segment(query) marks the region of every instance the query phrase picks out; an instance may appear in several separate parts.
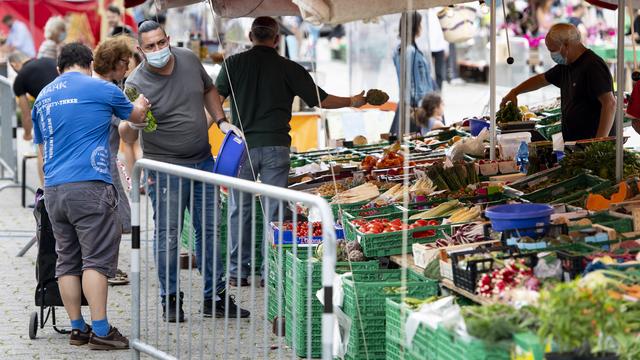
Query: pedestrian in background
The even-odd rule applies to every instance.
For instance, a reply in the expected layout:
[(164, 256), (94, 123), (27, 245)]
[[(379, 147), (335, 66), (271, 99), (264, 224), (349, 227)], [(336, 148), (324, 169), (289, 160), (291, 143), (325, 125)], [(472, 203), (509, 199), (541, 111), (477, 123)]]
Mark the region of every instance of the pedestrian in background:
[[(112, 182), (110, 167), (109, 134), (113, 115), (137, 123), (143, 122), (149, 106), (148, 101), (142, 95), (132, 104), (116, 86), (108, 82), (91, 77), (93, 56), (89, 48), (79, 43), (72, 43), (62, 47), (57, 66), (61, 75), (43, 89), (35, 101), (32, 116), (37, 125), (34, 129), (35, 141), (43, 155), (45, 176), (45, 202), (56, 241), (56, 274), (63, 303), (71, 322), (70, 345), (88, 345), (92, 350), (128, 349), (129, 341), (107, 320), (107, 279), (115, 275), (121, 235), (121, 225), (116, 213), (118, 196)], [(89, 304), (92, 322), (90, 326), (86, 324), (81, 313), (81, 300), (83, 292)]]
[[(431, 75), (431, 67), (429, 62), (422, 51), (417, 46), (416, 39), (420, 36), (422, 29), (422, 16), (415, 11), (408, 14), (411, 16), (411, 34), (410, 43), (407, 45), (405, 54), (407, 67), (407, 80), (410, 84), (409, 99), (409, 105), (413, 108), (418, 107), (424, 96), (431, 92), (438, 90), (438, 87)], [(401, 72), (400, 46), (398, 46), (394, 52), (393, 57), (394, 64), (398, 78), (398, 84), (400, 84)], [(390, 133), (395, 134), (399, 134), (399, 127), (401, 119), (399, 117), (399, 106), (391, 126)], [(419, 132), (420, 128), (414, 122), (410, 122), (410, 129), (405, 129), (412, 133)], [(399, 34), (403, 30), (402, 19), (399, 28)]]
[[(43, 88), (54, 80), (58, 76), (58, 72), (55, 60), (50, 58), (32, 59), (20, 52), (15, 51), (9, 55), (8, 62), (17, 74), (13, 84), (13, 91), (16, 96), (21, 115), (21, 119), (23, 130), (23, 139), (31, 142), (33, 125), (31, 114), (31, 102), (29, 96), (33, 99), (37, 98)], [(44, 183), (43, 164), (43, 160), (39, 151), (35, 151), (38, 155), (38, 173), (41, 187)]]
[(66, 38), (66, 21), (60, 16), (56, 16), (49, 18), (45, 25), (44, 32), (46, 39), (42, 43), (38, 51), (37, 57), (41, 58), (45, 57), (57, 60), (60, 48)]
[(6, 14), (2, 20), (3, 24), (9, 28), (9, 32), (5, 42), (5, 46), (8, 46), (8, 50), (11, 51), (17, 50), (23, 53), (28, 57), (31, 58), (36, 56), (36, 52), (32, 35), (25, 23), (14, 18), (11, 14)]

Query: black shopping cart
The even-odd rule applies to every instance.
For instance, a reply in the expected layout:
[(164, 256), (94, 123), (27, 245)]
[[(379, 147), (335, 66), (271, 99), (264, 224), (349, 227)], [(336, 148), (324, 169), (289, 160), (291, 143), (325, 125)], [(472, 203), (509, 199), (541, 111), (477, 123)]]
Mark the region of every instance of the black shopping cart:
[[(35, 304), (39, 309), (39, 313), (35, 311), (31, 313), (29, 324), (29, 335), (30, 339), (35, 339), (37, 334), (38, 328), (43, 329), (46, 325), (49, 318), (51, 318), (52, 326), (55, 331), (61, 334), (68, 334), (70, 330), (57, 326), (56, 319), (55, 308), (64, 306), (61, 298), (55, 273), (55, 269), (57, 258), (55, 247), (56, 242), (45, 205), (43, 190), (37, 189), (35, 202), (34, 213), (37, 225), (36, 235), (38, 246), (38, 251), (36, 263), (36, 276), (37, 284), (35, 294)], [(86, 299), (82, 295), (82, 305), (87, 305)]]

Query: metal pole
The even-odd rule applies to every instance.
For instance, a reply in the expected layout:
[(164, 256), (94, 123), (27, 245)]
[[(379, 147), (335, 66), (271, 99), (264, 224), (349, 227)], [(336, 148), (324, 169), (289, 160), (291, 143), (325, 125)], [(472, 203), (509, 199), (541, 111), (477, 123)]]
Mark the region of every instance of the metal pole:
[(496, 0), (491, 0), (490, 5), (490, 65), (489, 69), (490, 93), (490, 160), (495, 160), (496, 156), (495, 150), (496, 144), (496, 70), (496, 26)]
[[(140, 257), (139, 253), (140, 251), (140, 183), (141, 168), (135, 165), (131, 179), (132, 183), (131, 200), (131, 214), (132, 236), (131, 265), (131, 285), (132, 303), (131, 316), (132, 320), (131, 325), (131, 337), (133, 343), (140, 340)], [(140, 351), (135, 346), (131, 346), (131, 358), (134, 360), (140, 359)]]
[(35, 11), (34, 0), (30, 0), (29, 3), (29, 24), (31, 35), (33, 36), (35, 32)]
[(623, 177), (623, 134), (624, 126), (623, 122), (624, 118), (623, 108), (625, 83), (624, 34), (624, 27), (625, 5), (624, 0), (618, 0), (618, 11), (617, 66), (617, 92), (616, 113), (616, 117), (615, 121), (616, 125), (616, 177), (617, 181), (621, 181)]

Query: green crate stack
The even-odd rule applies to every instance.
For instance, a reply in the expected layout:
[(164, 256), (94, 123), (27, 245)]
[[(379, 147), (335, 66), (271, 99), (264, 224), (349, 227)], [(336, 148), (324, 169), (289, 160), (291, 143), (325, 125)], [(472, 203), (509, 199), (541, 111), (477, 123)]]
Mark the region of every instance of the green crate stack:
[(350, 277), (344, 278), (343, 283), (344, 299), (343, 312), (352, 319), (352, 323), (346, 359), (386, 359), (386, 349), (385, 345), (386, 335), (385, 323), (386, 317), (386, 298), (399, 300), (402, 295), (409, 297), (423, 298), (436, 295), (438, 291), (438, 283), (410, 271), (406, 272), (406, 283), (401, 282), (402, 270), (359, 271), (355, 269)]
[[(313, 358), (321, 356), (322, 347), (321, 340), (321, 324), (323, 308), (321, 303), (315, 296), (316, 292), (322, 288), (322, 263), (315, 258), (308, 258), (307, 253), (298, 249), (297, 258), (291, 251), (287, 253), (285, 292), (285, 300), (286, 341), (288, 345), (293, 347), (299, 357), (306, 357), (310, 354)], [(379, 261), (372, 260), (363, 262), (337, 262), (335, 272), (340, 274), (354, 270), (377, 270)], [(308, 350), (308, 333), (311, 339), (310, 353)], [(311, 280), (311, 292), (308, 288), (309, 276)], [(311, 332), (308, 331), (308, 322), (311, 322)], [(309, 296), (311, 296), (311, 307), (309, 308)], [(295, 322), (293, 318), (294, 309), (296, 316)]]
[(405, 347), (405, 345), (395, 339), (387, 338), (385, 343), (386, 349), (386, 360), (416, 360), (421, 359), (414, 356), (410, 350)]
[(334, 222), (335, 221), (339, 220), (342, 212), (343, 213), (346, 211), (351, 211), (359, 209), (363, 206), (370, 202), (370, 201), (365, 200), (365, 201), (358, 202), (350, 204), (330, 204), (334, 218)]
[(457, 337), (452, 331), (439, 327), (435, 333), (437, 356), (437, 360), (510, 360), (510, 348), (502, 348), (494, 346), (490, 346), (479, 340), (473, 339), (466, 341)]
[[(405, 327), (406, 319), (413, 311), (407, 306), (401, 306), (400, 302), (395, 301), (391, 299), (386, 299), (386, 337), (387, 341), (399, 341), (400, 346), (406, 344)], [(413, 359), (418, 360), (437, 360), (435, 344), (435, 331), (424, 325), (420, 325), (413, 339), (409, 351)]]
[[(270, 246), (268, 252), (268, 280), (266, 284), (268, 293), (268, 309), (267, 313), (268, 321), (272, 321), (277, 317), (286, 317), (286, 307), (285, 298), (287, 277), (286, 275), (293, 262), (286, 256), (292, 249), (292, 245), (282, 245), (282, 249), (278, 246)], [(301, 248), (298, 251), (298, 256), (307, 255)], [(281, 296), (278, 296), (279, 287), (282, 280)]]
[(343, 211), (342, 216), (342, 221), (343, 227), (345, 234), (345, 239), (355, 239), (355, 227), (349, 222), (352, 220), (358, 218), (364, 218), (368, 219), (378, 217), (383, 217), (388, 214), (396, 213), (404, 209), (399, 205), (393, 204), (384, 207), (367, 209), (355, 209), (347, 210)]

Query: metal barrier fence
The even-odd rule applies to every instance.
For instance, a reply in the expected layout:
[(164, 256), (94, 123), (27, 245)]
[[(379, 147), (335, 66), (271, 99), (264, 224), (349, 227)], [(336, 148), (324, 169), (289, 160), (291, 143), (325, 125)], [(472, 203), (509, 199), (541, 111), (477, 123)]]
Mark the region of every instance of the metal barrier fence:
[(15, 107), (15, 99), (11, 83), (5, 76), (0, 76), (0, 180), (11, 180), (17, 184), (17, 162), (16, 133), (17, 123)]
[[(314, 195), (224, 176), (201, 170), (144, 159), (137, 162), (132, 175), (132, 252), (131, 256), (132, 316), (131, 346), (133, 359), (138, 359), (142, 353), (161, 359), (190, 358), (243, 359), (272, 358), (332, 358), (334, 316), (332, 296), (336, 256), (336, 238), (333, 215), (327, 201)], [(287, 237), (282, 224), (290, 219), (295, 240), (299, 216), (296, 211), (286, 213), (289, 202), (305, 206), (320, 219), (323, 235), (322, 278), (313, 280), (311, 254), (304, 245), (283, 245)], [(185, 322), (170, 323), (170, 316), (164, 317), (162, 301), (175, 308), (178, 320), (181, 298), (184, 306)], [(251, 286), (230, 288), (232, 265), (238, 268), (234, 278), (244, 278), (243, 272), (249, 275)], [(186, 245), (188, 254), (182, 265), (188, 268), (187, 274), (180, 274), (180, 238)], [(252, 311), (249, 319), (240, 319), (240, 308), (230, 314), (229, 309), (234, 301), (241, 307)], [(233, 239), (250, 240), (250, 247), (234, 252), (232, 245)], [(143, 188), (151, 199), (140, 202), (140, 181), (142, 174), (147, 180)], [(243, 237), (243, 226), (237, 226), (233, 215), (237, 215), (237, 223), (248, 220), (251, 237)], [(185, 295), (174, 298), (160, 293), (161, 283), (166, 284), (169, 293), (180, 294), (181, 284)], [(266, 215), (262, 231), (263, 244), (259, 245), (260, 231), (255, 227), (261, 215)], [(233, 213), (233, 205), (247, 199), (250, 209), (249, 213), (241, 206)], [(323, 306), (318, 307), (316, 292), (320, 287), (324, 290)], [(295, 257), (306, 262), (301, 266), (284, 266)], [(312, 243), (313, 229), (309, 221), (305, 240)], [(269, 225), (268, 217), (277, 220), (277, 236)], [(211, 302), (212, 309), (206, 309), (206, 297), (218, 298), (221, 302)], [(200, 273), (206, 275), (196, 280), (195, 268), (204, 269)], [(258, 287), (261, 270), (265, 288)], [(231, 206), (225, 207), (225, 187), (228, 192), (227, 201)], [(146, 226), (141, 229), (141, 219), (144, 212)], [(260, 256), (264, 266), (259, 266)]]

